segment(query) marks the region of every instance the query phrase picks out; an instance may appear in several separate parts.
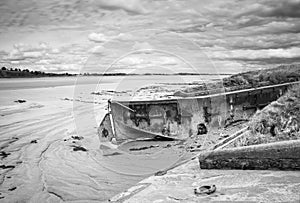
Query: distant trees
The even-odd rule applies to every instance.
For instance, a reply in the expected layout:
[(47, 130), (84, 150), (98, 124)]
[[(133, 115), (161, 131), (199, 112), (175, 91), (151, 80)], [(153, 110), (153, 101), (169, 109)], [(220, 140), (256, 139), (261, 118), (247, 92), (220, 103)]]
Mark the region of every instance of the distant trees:
[(70, 76), (74, 76), (77, 74), (63, 73), (48, 73), (41, 71), (25, 69), (15, 68), (7, 68), (3, 66), (0, 70), (0, 78), (26, 78), (45, 77), (57, 77)]
[(23, 69), (23, 70), (19, 68), (7, 68), (3, 66), (1, 69), (3, 71), (7, 71), (22, 72), (30, 72), (29, 69)]

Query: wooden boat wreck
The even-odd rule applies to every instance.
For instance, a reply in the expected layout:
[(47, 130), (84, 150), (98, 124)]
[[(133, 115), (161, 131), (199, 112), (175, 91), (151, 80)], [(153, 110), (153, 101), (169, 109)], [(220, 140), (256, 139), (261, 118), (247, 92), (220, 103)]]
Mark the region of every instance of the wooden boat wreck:
[(98, 135), (101, 142), (113, 141), (117, 143), (121, 143), (126, 140), (149, 139), (165, 140), (186, 139), (192, 135), (201, 135), (214, 128), (225, 127), (228, 123), (240, 120), (246, 120), (258, 110), (264, 107), (273, 101), (277, 100), (280, 96), (288, 90), (289, 86), (300, 83), (298, 82), (282, 84), (234, 91), (195, 97), (167, 99), (161, 100), (135, 101), (108, 101), (108, 112), (104, 117), (98, 128)]

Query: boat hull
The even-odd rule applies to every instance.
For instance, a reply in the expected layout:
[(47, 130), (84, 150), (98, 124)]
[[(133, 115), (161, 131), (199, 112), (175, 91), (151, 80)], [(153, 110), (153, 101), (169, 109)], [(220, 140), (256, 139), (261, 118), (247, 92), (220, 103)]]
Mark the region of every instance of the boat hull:
[(284, 94), (291, 85), (299, 84), (297, 82), (283, 84), (242, 90), (202, 96), (196, 97), (161, 100), (137, 101), (109, 101), (109, 112), (111, 116), (107, 116), (100, 125), (99, 129), (103, 136), (103, 125), (110, 129), (108, 136), (100, 137), (103, 140), (110, 141), (114, 138), (118, 141), (138, 139), (186, 139), (193, 135), (200, 136), (204, 134), (199, 131), (199, 126), (205, 126), (208, 132), (215, 128), (220, 128), (226, 126), (238, 120), (247, 120), (259, 109), (274, 101)]

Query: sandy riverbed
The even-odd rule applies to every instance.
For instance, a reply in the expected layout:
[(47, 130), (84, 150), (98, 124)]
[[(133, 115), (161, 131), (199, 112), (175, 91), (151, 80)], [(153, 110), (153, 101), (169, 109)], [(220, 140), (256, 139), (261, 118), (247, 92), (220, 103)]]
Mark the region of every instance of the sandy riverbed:
[[(110, 156), (104, 156), (99, 148), (100, 143), (96, 134), (97, 126), (105, 113), (106, 102), (113, 94), (113, 90), (122, 91), (127, 88), (127, 95), (142, 98), (150, 98), (151, 96), (160, 97), (164, 89), (168, 92), (169, 88), (160, 89), (155, 85), (152, 92), (146, 91), (133, 94), (128, 85), (118, 85), (119, 78), (102, 80), (101, 85), (95, 88), (95, 82), (99, 80), (95, 78), (83, 83), (74, 91), (75, 78), (64, 81), (52, 79), (31, 79), (32, 81), (24, 79), (1, 80), (0, 115), (0, 130), (1, 172), (0, 201), (7, 202), (41, 202), (78, 201), (83, 202), (104, 201), (116, 194), (133, 185), (142, 179), (160, 170), (170, 167), (184, 156), (184, 149), (176, 149), (159, 145), (160, 149), (154, 153), (148, 152), (139, 154), (129, 150), (130, 154), (123, 150), (120, 155)], [(155, 80), (149, 77), (140, 79), (134, 78), (129, 81), (136, 87), (145, 87), (145, 78), (151, 85)], [(178, 78), (171, 79), (161, 76), (164, 83), (178, 82)], [(27, 101), (23, 103), (13, 102), (20, 99)], [(189, 81), (198, 80), (189, 77)]]

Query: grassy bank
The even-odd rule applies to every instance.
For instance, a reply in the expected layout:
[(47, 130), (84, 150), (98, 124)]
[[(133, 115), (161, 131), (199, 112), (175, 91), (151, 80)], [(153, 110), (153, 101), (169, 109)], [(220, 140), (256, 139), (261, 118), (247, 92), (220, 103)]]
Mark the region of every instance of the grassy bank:
[(265, 86), (286, 83), (291, 82), (300, 81), (300, 64), (295, 64), (291, 65), (282, 65), (275, 68), (260, 70), (245, 72), (237, 74), (227, 77), (223, 78), (221, 82), (204, 83), (198, 86), (194, 87), (187, 88), (183, 90), (175, 92), (174, 95), (183, 97), (192, 96), (197, 96), (204, 95), (221, 92), (226, 91), (226, 92), (231, 91), (252, 88)]
[(231, 147), (244, 146), (266, 143), (268, 143), (286, 140), (291, 140), (300, 139), (300, 85), (295, 85), (289, 89), (287, 93), (260, 111), (257, 112), (251, 119), (249, 123), (250, 130), (248, 133), (231, 144)]
[(246, 72), (234, 75), (223, 79), (223, 84), (225, 88), (229, 90), (236, 89), (240, 89), (256, 87), (279, 84), (283, 83), (299, 81), (300, 79), (300, 64), (294, 64), (292, 65), (282, 65), (275, 68), (261, 70), (253, 71)]

